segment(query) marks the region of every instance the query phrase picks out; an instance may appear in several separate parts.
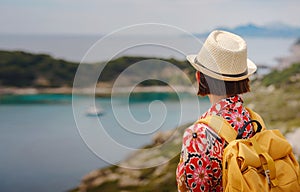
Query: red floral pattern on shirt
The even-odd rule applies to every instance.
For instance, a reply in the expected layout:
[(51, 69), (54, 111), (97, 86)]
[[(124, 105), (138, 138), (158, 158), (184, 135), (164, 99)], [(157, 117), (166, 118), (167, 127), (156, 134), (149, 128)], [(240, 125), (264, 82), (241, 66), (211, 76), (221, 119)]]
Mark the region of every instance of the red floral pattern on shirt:
[[(218, 192), (223, 191), (222, 186), (222, 156), (224, 147), (226, 144), (225, 140), (219, 137), (213, 130), (213, 129), (204, 124), (196, 124), (187, 128), (183, 136), (183, 142), (180, 160), (176, 172), (177, 183), (179, 192), (188, 191), (214, 191)], [(250, 120), (250, 116), (247, 110), (243, 106), (243, 100), (237, 95), (222, 100), (214, 105), (199, 118), (204, 118), (209, 115), (217, 115), (226, 119), (237, 132), (245, 123)], [(243, 138), (251, 137), (253, 134), (252, 126), (250, 124), (243, 134)]]

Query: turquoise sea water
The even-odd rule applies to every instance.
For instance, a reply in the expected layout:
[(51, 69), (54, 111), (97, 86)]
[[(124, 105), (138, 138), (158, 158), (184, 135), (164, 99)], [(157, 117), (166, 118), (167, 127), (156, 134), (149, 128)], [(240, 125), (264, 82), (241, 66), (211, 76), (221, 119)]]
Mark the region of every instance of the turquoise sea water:
[[(108, 165), (109, 164), (94, 154), (93, 149), (88, 148), (84, 141), (79, 134), (73, 114), (71, 95), (19, 95), (17, 96), (0, 96), (0, 152), (1, 156), (0, 161), (0, 191), (64, 191), (78, 185), (82, 176), (95, 169)], [(163, 93), (149, 94), (145, 94), (131, 95), (129, 103), (123, 97), (113, 98), (115, 101), (114, 112), (112, 107), (110, 98), (97, 98), (95, 102), (97, 106), (101, 106), (104, 111), (104, 115), (99, 117), (89, 117), (84, 114), (85, 108), (77, 121), (88, 134), (95, 136), (96, 141), (97, 150), (103, 150), (104, 155), (109, 154), (113, 163), (120, 161), (129, 155), (121, 151), (113, 151), (106, 143), (102, 143), (101, 136), (98, 129), (100, 121), (109, 136), (122, 145), (127, 147), (138, 148), (151, 142), (151, 139), (156, 132), (166, 130), (172, 129), (181, 124), (193, 121), (200, 115), (194, 112), (200, 107), (201, 114), (209, 107), (209, 103), (207, 99), (196, 100), (191, 96), (187, 94), (182, 96), (181, 102), (176, 95)], [(155, 114), (161, 114), (162, 110), (167, 109), (167, 111), (163, 125), (159, 127), (135, 127), (130, 130), (125, 129), (119, 124), (128, 120), (128, 106), (133, 117), (138, 121), (145, 122), (150, 119), (152, 114), (155, 126)], [(148, 134), (138, 134), (134, 133), (134, 129), (139, 129), (152, 132)], [(82, 108), (88, 97), (78, 96), (75, 98), (82, 103)], [(180, 103), (184, 105), (188, 109), (183, 115), (181, 112)], [(182, 122), (178, 121), (182, 114)], [(155, 101), (157, 98), (160, 102)]]

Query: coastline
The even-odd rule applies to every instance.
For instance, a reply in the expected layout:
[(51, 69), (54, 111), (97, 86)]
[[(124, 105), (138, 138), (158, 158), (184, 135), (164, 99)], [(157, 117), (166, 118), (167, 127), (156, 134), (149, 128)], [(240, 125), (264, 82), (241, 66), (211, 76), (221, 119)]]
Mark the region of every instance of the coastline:
[(61, 87), (55, 88), (41, 88), (29, 87), (25, 88), (11, 87), (1, 87), (0, 90), (0, 96), (3, 95), (24, 95), (45, 94), (67, 94), (65, 95), (74, 94), (89, 95), (94, 94), (97, 96), (101, 97), (110, 96), (113, 94), (137, 93), (157, 93), (161, 92), (170, 93), (195, 93), (196, 91), (194, 87), (189, 87), (179, 86), (175, 87), (163, 86), (139, 86), (134, 88), (130, 87), (114, 88), (110, 87), (100, 88), (92, 88), (94, 87), (86, 88)]

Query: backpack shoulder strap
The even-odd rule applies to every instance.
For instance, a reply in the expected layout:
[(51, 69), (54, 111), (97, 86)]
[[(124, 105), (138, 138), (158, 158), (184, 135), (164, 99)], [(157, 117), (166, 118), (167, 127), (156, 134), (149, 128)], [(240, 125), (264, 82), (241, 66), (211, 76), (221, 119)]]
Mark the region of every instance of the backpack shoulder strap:
[(223, 118), (219, 116), (215, 115), (211, 116), (207, 116), (206, 118), (200, 119), (199, 120), (195, 122), (195, 124), (202, 123), (203, 123), (209, 126), (210, 127), (220, 136), (228, 143), (236, 139), (237, 135), (237, 133), (229, 123)]
[[(224, 139), (225, 139), (227, 143), (228, 143), (236, 139), (237, 135), (237, 133), (232, 127), (225, 119), (221, 117), (216, 115), (211, 115), (213, 116), (208, 116), (205, 118), (197, 120), (194, 124), (203, 123), (207, 125), (213, 129), (216, 133)], [(246, 108), (250, 115), (251, 119), (256, 120), (261, 124), (262, 128), (263, 131), (264, 129), (265, 131), (266, 127), (262, 118), (260, 115), (250, 109), (246, 107)], [(256, 132), (257, 128), (257, 124), (251, 124), (254, 126), (254, 129)]]
[[(246, 108), (250, 115), (251, 119), (256, 120), (261, 124), (262, 128), (262, 130), (265, 130), (266, 128), (265, 124), (261, 116), (255, 112), (250, 109), (251, 108), (246, 107)], [(254, 127), (255, 132), (257, 129), (257, 125), (255, 124), (252, 124)]]

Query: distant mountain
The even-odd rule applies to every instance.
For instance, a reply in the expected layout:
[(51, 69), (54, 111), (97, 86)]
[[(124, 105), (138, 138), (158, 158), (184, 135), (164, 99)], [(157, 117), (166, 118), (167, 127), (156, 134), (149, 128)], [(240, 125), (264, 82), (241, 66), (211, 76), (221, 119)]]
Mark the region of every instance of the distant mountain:
[[(234, 28), (222, 27), (216, 27), (215, 29), (228, 31), (245, 37), (293, 37), (297, 38), (300, 37), (300, 27), (295, 27), (291, 26), (281, 23), (272, 23), (267, 25), (261, 26), (250, 23), (249, 24), (243, 25), (238, 26)], [(208, 36), (209, 32), (205, 32), (207, 33), (194, 34), (198, 37), (204, 37)]]

